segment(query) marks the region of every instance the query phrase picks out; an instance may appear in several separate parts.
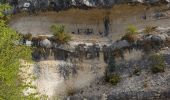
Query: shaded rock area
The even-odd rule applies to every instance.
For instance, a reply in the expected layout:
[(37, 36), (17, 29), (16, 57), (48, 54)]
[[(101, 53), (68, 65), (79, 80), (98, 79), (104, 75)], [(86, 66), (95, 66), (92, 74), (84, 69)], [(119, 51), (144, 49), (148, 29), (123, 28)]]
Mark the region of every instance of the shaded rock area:
[[(101, 96), (93, 96), (86, 99), (89, 100), (170, 100), (167, 98), (170, 98), (169, 95), (170, 91), (165, 91), (167, 92), (160, 93), (156, 91), (145, 92), (141, 91), (135, 92), (137, 91), (132, 91), (130, 92), (123, 92), (119, 94), (111, 95), (110, 95), (106, 97), (106, 96), (105, 94)], [(83, 100), (83, 96), (82, 98), (78, 97), (71, 97), (68, 99), (73, 100)]]
[[(105, 83), (102, 79), (94, 82), (91, 86), (85, 88), (75, 94), (75, 95), (68, 97), (71, 100), (82, 100), (86, 98), (88, 100), (169, 100), (170, 98), (170, 94), (169, 96), (170, 90), (170, 83), (169, 85), (170, 79), (170, 72), (169, 58), (168, 54), (165, 52), (170, 52), (170, 49), (165, 49), (167, 50), (161, 50), (159, 53), (159, 54), (163, 54), (167, 65), (164, 73), (153, 74), (150, 69), (148, 57), (147, 55), (143, 55), (141, 59), (135, 60), (128, 62), (124, 61), (115, 68), (115, 72), (121, 76), (121, 81), (115, 86), (109, 85), (111, 84)], [(133, 74), (133, 71), (137, 68), (141, 69), (140, 70), (139, 75), (137, 75)]]

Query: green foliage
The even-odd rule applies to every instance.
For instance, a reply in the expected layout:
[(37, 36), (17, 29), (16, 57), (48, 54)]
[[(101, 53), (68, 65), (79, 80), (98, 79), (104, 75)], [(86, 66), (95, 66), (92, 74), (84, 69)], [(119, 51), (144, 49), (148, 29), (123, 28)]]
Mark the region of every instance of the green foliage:
[(138, 30), (135, 26), (131, 25), (129, 25), (126, 30), (128, 34), (129, 33), (131, 34), (135, 34), (139, 31)]
[(70, 41), (71, 40), (71, 36), (69, 34), (65, 33), (65, 27), (62, 25), (53, 25), (52, 24), (51, 29), (53, 33), (54, 37), (53, 37), (56, 42), (60, 44), (64, 44)]
[(136, 27), (132, 25), (128, 26), (129, 27), (125, 30), (128, 31), (126, 33), (122, 38), (122, 40), (127, 40), (129, 42), (134, 42), (136, 38), (137, 33), (138, 34), (137, 30), (138, 31)]
[(62, 25), (60, 25), (54, 24), (56, 25), (52, 25), (51, 28), (51, 30), (55, 33), (52, 35), (58, 35), (56, 34), (64, 33), (65, 29), (66, 28)]
[(151, 63), (151, 69), (153, 73), (155, 73), (164, 72), (165, 70), (166, 65), (164, 59), (162, 55), (159, 55), (155, 54), (150, 57)]
[(113, 85), (117, 85), (117, 83), (119, 83), (121, 79), (119, 75), (114, 74), (110, 76), (109, 83), (111, 83)]
[(2, 22), (4, 22), (2, 23), (7, 22), (11, 15), (4, 15), (4, 13), (3, 12), (7, 10), (10, 10), (12, 8), (10, 6), (6, 4), (2, 4), (2, 6), (0, 3), (0, 24)]
[(31, 52), (30, 48), (22, 45), (17, 45), (19, 44), (15, 43), (21, 39), (21, 36), (7, 26), (5, 22), (7, 21), (4, 17), (3, 13), (1, 11), (5, 10), (3, 9), (7, 9), (10, 7), (7, 5), (0, 5), (0, 58), (1, 56), (0, 61), (0, 100), (35, 100), (37, 99), (32, 96), (24, 96), (23, 93), (23, 89), (27, 88), (26, 87), (24, 83), (22, 81), (21, 77), (19, 77), (19, 70), (21, 66), (20, 63), (20, 59), (29, 60), (31, 59), (31, 55), (30, 57)]

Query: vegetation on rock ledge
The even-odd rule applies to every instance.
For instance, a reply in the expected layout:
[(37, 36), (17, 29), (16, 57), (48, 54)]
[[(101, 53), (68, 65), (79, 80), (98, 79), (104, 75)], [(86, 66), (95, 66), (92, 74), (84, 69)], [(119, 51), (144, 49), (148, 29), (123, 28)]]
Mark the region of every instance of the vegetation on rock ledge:
[(52, 25), (51, 28), (52, 31), (54, 36), (53, 37), (55, 42), (59, 43), (60, 44), (64, 44), (70, 41), (71, 40), (71, 36), (67, 33), (65, 33), (65, 27), (62, 25)]
[(131, 43), (135, 41), (136, 37), (137, 33), (138, 35), (137, 28), (135, 26), (131, 25), (127, 27), (129, 28), (126, 29), (127, 33), (122, 37), (122, 40), (126, 40)]
[(165, 70), (166, 65), (164, 59), (162, 55), (160, 55), (154, 54), (156, 55), (152, 55), (150, 58), (151, 62), (151, 69), (153, 73), (155, 73), (164, 72)]

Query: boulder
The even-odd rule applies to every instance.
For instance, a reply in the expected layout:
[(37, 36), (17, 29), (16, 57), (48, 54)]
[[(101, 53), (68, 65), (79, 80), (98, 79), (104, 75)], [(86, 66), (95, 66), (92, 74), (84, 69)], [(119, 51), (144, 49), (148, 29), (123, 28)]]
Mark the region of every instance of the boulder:
[(27, 40), (26, 41), (26, 46), (32, 46), (32, 42)]
[(40, 46), (46, 48), (51, 48), (52, 46), (51, 41), (47, 39), (43, 39), (45, 40), (40, 41)]
[(120, 40), (115, 42), (110, 46), (112, 50), (125, 48), (128, 47), (130, 47), (130, 43), (126, 40)]

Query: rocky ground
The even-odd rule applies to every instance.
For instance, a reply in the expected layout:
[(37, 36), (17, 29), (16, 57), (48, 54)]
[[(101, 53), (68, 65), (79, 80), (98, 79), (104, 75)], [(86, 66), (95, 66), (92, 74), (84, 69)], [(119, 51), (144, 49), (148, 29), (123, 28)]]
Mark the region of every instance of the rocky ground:
[[(139, 51), (138, 54), (138, 55), (133, 56), (134, 58), (127, 62), (125, 61), (118, 65), (115, 72), (120, 75), (121, 75), (121, 80), (122, 81), (115, 86), (109, 85), (111, 84), (106, 83), (101, 79), (102, 80), (95, 81), (89, 86), (84, 88), (78, 92), (74, 95), (69, 97), (70, 99), (71, 100), (81, 100), (85, 98), (88, 100), (169, 100), (170, 96), (169, 94), (170, 92), (170, 83), (169, 85), (170, 79), (169, 55), (170, 49), (168, 48), (165, 49), (167, 50), (163, 50), (158, 53), (166, 55), (164, 57), (166, 61), (167, 65), (166, 69), (164, 73), (154, 74), (152, 73), (150, 69), (149, 62), (147, 59), (147, 55), (139, 55)], [(139, 75), (134, 75), (133, 72), (136, 67), (140, 68), (141, 71)], [(129, 55), (134, 55), (133, 52)]]

